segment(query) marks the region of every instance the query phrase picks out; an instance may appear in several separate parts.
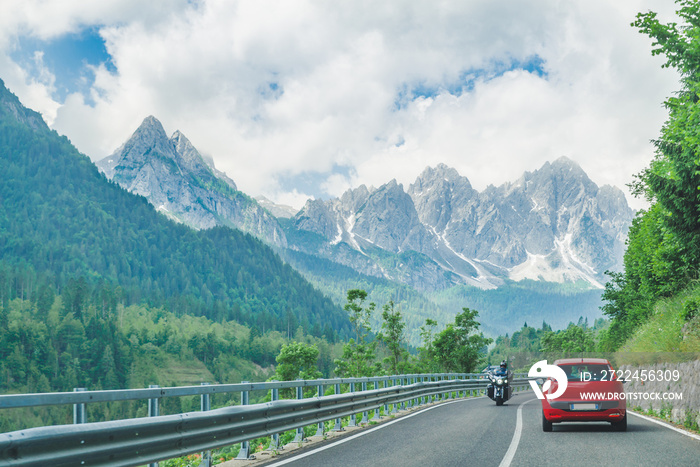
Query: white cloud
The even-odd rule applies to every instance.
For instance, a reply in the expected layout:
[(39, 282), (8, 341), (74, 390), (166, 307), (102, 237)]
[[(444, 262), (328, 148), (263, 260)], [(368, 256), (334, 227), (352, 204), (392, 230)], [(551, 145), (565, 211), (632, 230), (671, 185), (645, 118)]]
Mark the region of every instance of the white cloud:
[(104, 0), (88, 2), (81, 0), (3, 0), (3, 14), (0, 18), (0, 46), (5, 47), (17, 34), (25, 34), (44, 39), (50, 39), (64, 34), (78, 31), (82, 27), (138, 22), (153, 24), (169, 20), (172, 13), (189, 6), (188, 0), (151, 0), (147, 2), (140, 0)]
[[(336, 196), (339, 190), (362, 183), (378, 186), (394, 178), (407, 185), (427, 166), (443, 162), (456, 168), (478, 188), (509, 181), (563, 154), (579, 162), (595, 182), (622, 186), (652, 158), (651, 143), (666, 115), (661, 103), (677, 86), (674, 72), (660, 69), (661, 59), (650, 55), (650, 40), (629, 26), (637, 11), (659, 8), (658, 2), (557, 1), (503, 2), (327, 1), (205, 0), (192, 5), (185, 1), (40, 2), (12, 0), (0, 25), (0, 75), (27, 104), (55, 118), (53, 125), (95, 160), (118, 148), (147, 114), (156, 115), (170, 132), (180, 128), (202, 152), (211, 155), (243, 190), (300, 207), (306, 194), (282, 190), (277, 180), (311, 171), (329, 175), (318, 188)], [(87, 26), (99, 27), (117, 72), (96, 68), (91, 106), (77, 93), (59, 105), (51, 99), (51, 84), (26, 74), (6, 57), (19, 34), (53, 37)], [(493, 65), (526, 60), (536, 55), (542, 59), (546, 77), (520, 70), (493, 75)], [(470, 90), (461, 93), (454, 88), (465, 73), (486, 69)], [(429, 98), (400, 98), (400, 94), (417, 86), (437, 90)], [(351, 168), (349, 176), (332, 172), (338, 166)]]
[(44, 65), (40, 54), (34, 57), (34, 64), (36, 71), (36, 75), (32, 76), (26, 71), (12, 61), (7, 56), (0, 54), (0, 77), (10, 89), (18, 95), (22, 100), (23, 104), (41, 113), (47, 123), (51, 125), (54, 121), (60, 105), (51, 98), (51, 94), (53, 91), (54, 77)]

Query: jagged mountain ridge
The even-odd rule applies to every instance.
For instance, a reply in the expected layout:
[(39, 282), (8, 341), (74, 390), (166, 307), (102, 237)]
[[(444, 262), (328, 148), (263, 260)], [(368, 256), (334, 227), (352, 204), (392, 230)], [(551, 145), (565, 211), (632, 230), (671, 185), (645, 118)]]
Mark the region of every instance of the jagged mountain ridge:
[[(313, 232), (325, 238), (327, 244), (310, 248), (297, 241), (292, 248), (336, 260), (366, 274), (379, 275), (408, 284), (425, 291), (441, 290), (461, 283), (486, 288), (497, 288), (506, 279), (518, 280), (529, 279), (563, 282), (585, 281), (601, 289), (605, 270), (621, 268), (625, 239), (633, 214), (620, 190), (609, 186), (598, 187), (575, 162), (563, 157), (533, 172), (527, 172), (518, 180), (498, 187), (490, 186), (481, 193), (474, 189), (467, 178), (443, 164), (425, 170), (406, 190), (394, 180), (376, 189), (361, 186), (329, 201), (310, 200), (292, 220), (297, 229)], [(409, 252), (417, 254), (407, 272), (405, 261), (398, 260), (387, 268), (386, 254), (404, 256)], [(360, 254), (338, 254), (343, 244)]]
[[(351, 267), (361, 273), (407, 284), (421, 291), (444, 290), (460, 283), (487, 289), (500, 287), (506, 280), (534, 279), (556, 282), (585, 281), (601, 289), (606, 269), (620, 269), (626, 234), (633, 214), (620, 190), (608, 186), (598, 187), (574, 161), (561, 158), (500, 187), (490, 186), (481, 193), (474, 189), (468, 179), (444, 164), (425, 169), (407, 189), (393, 180), (378, 188), (357, 187), (332, 200), (309, 200), (301, 211), (293, 215), (288, 207), (279, 207), (262, 198), (260, 204), (239, 192), (234, 182), (205, 161), (183, 134), (177, 131), (169, 139), (157, 119), (149, 116), (127, 142), (112, 155), (97, 163), (107, 176), (131, 191), (143, 195), (162, 212), (197, 228), (227, 225), (249, 232), (273, 245), (286, 247), (289, 228), (318, 235), (313, 241), (303, 235), (295, 235), (290, 248)], [(286, 235), (275, 216), (291, 220)]]
[(239, 191), (234, 181), (214, 167), (212, 161), (207, 162), (185, 136), (178, 129), (169, 139), (160, 121), (149, 115), (125, 143), (111, 155), (97, 162), (98, 168), (110, 179), (129, 191), (146, 197), (159, 211), (176, 220), (198, 229), (205, 229), (220, 225), (234, 227), (251, 234), (270, 244), (281, 247), (286, 247), (286, 238), (275, 217), (260, 206), (256, 201)]

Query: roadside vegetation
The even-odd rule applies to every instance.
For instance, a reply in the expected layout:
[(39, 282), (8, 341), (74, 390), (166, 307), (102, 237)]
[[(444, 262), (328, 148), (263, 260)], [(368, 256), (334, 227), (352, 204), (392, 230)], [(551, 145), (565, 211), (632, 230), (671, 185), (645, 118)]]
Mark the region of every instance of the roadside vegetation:
[(603, 296), (606, 303), (602, 310), (611, 320), (610, 328), (600, 337), (600, 349), (608, 351), (622, 350), (642, 352), (669, 351), (673, 352), (698, 351), (697, 314), (700, 261), (700, 4), (690, 0), (676, 0), (680, 22), (664, 24), (660, 22), (655, 12), (639, 13), (632, 26), (653, 40), (653, 54), (665, 57), (664, 67), (676, 69), (681, 74), (680, 89), (665, 101), (668, 117), (654, 143), (656, 150), (650, 165), (636, 176), (632, 187), (635, 194), (647, 200), (650, 207), (639, 212), (629, 232), (628, 246), (624, 259), (625, 272), (611, 274)]

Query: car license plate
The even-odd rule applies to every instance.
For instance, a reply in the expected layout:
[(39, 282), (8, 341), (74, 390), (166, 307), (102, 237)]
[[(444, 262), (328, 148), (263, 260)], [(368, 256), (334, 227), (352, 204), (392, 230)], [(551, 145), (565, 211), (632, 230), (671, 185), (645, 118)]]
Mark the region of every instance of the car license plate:
[(571, 406), (571, 410), (598, 410), (598, 404), (592, 403), (577, 403), (569, 405)]

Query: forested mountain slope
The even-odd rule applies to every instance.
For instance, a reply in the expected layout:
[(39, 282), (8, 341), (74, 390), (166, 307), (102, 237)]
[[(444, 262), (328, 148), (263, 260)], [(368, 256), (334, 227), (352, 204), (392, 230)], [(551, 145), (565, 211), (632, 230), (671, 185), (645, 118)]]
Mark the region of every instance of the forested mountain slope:
[[(49, 129), (37, 113), (23, 107), (15, 96), (0, 82), (0, 256), (6, 264), (30, 263), (38, 273), (49, 275), (56, 288), (64, 287), (69, 279), (81, 276), (90, 282), (104, 281), (105, 295), (118, 294), (126, 304), (145, 300), (154, 305), (165, 305), (175, 313), (201, 315), (217, 320), (233, 319), (268, 329), (286, 329), (291, 316), (310, 332), (320, 335), (324, 329), (347, 333), (348, 321), (342, 310), (310, 285), (302, 276), (281, 261), (273, 251), (251, 236), (232, 229), (219, 227), (203, 231), (195, 231), (173, 222), (158, 214), (145, 198), (128, 193), (102, 176), (88, 158), (77, 151), (66, 138)], [(74, 311), (78, 318), (82, 311), (78, 305)]]

